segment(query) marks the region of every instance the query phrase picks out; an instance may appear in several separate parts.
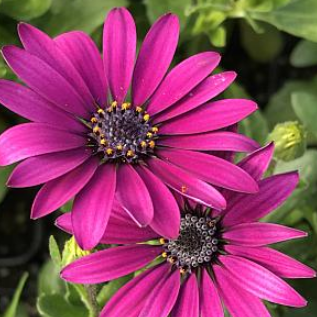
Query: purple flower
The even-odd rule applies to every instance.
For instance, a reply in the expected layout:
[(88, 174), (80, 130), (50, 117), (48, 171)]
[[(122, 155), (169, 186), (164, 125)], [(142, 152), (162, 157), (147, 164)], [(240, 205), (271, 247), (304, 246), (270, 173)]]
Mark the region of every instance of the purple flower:
[[(150, 229), (140, 229), (130, 221), (125, 222), (123, 210), (113, 213), (108, 230), (103, 238), (103, 243), (127, 244), (97, 252), (76, 261), (64, 268), (61, 275), (65, 280), (76, 283), (90, 284), (108, 281), (141, 269), (156, 259), (155, 263), (134, 278), (119, 290), (106, 305), (100, 316), (110, 317), (158, 317), (167, 316), (170, 312), (172, 317), (224, 317), (222, 302), (233, 317), (271, 316), (261, 300), (265, 300), (287, 306), (300, 307), (307, 305), (305, 300), (281, 278), (308, 278), (316, 276), (314, 270), (266, 245), (303, 237), (307, 233), (277, 224), (259, 222), (259, 220), (284, 202), (293, 191), (298, 183), (298, 174), (294, 172), (277, 175), (262, 179), (271, 159), (273, 148), (271, 144), (246, 157), (239, 165), (257, 180), (260, 189), (257, 194), (250, 195), (225, 191), (228, 204), (227, 209), (220, 212), (195, 203), (179, 202), (182, 215), (179, 235), (176, 239), (156, 238), (157, 244), (135, 244), (143, 241), (155, 239), (155, 233)], [(72, 231), (69, 213), (58, 218), (57, 225), (68, 232)]]
[[(150, 225), (161, 234), (172, 239), (177, 235), (180, 220), (177, 205), (167, 186), (187, 197), (219, 210), (226, 208), (226, 202), (222, 194), (210, 184), (241, 192), (254, 192), (258, 190), (256, 182), (242, 169), (219, 157), (210, 155), (210, 151), (237, 151), (248, 152), (257, 148), (257, 143), (235, 132), (234, 125), (257, 109), (256, 104), (250, 100), (233, 99), (208, 102), (229, 86), (236, 76), (235, 72), (226, 72), (209, 76), (221, 60), (219, 54), (212, 52), (201, 53), (187, 59), (175, 67), (166, 75), (176, 49), (179, 33), (178, 17), (171, 14), (164, 15), (152, 27), (146, 37), (135, 62), (136, 48), (136, 35), (135, 24), (129, 12), (123, 8), (111, 10), (105, 22), (103, 61), (93, 41), (84, 33), (76, 31), (63, 34), (53, 39), (32, 26), (22, 23), (18, 29), (23, 49), (13, 46), (4, 47), (2, 53), (9, 66), (28, 87), (4, 79), (0, 81), (0, 102), (13, 111), (34, 122), (21, 124), (6, 131), (0, 137), (0, 165), (4, 166), (24, 160), (15, 169), (9, 179), (8, 187), (25, 187), (44, 184), (37, 195), (32, 208), (31, 217), (35, 219), (48, 214), (75, 197), (72, 216), (75, 237), (82, 248), (87, 249), (93, 248), (100, 240), (108, 223), (115, 195), (126, 211), (140, 226)], [(163, 210), (172, 220), (173, 226), (160, 226), (159, 217)]]

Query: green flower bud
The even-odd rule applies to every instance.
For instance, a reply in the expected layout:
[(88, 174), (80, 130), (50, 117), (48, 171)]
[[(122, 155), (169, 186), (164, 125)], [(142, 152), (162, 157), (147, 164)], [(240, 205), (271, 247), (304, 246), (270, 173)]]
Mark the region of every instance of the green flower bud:
[(77, 243), (74, 237), (73, 235), (70, 239), (65, 242), (64, 248), (62, 256), (63, 267), (64, 266), (72, 262), (77, 259), (90, 254), (92, 252), (88, 251), (82, 250)]
[(279, 159), (285, 161), (290, 161), (299, 157), (303, 155), (305, 151), (306, 147), (306, 133), (302, 125), (301, 125), (297, 121), (293, 122), (288, 122), (277, 124), (269, 135), (268, 138), (269, 141), (274, 141), (275, 147), (275, 151), (274, 155), (276, 159)]

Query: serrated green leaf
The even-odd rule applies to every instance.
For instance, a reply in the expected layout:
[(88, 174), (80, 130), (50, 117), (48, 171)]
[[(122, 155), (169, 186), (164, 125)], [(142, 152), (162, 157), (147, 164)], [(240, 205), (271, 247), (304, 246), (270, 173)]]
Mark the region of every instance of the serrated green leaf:
[(49, 239), (49, 250), (51, 258), (53, 262), (56, 266), (56, 267), (60, 269), (61, 268), (62, 260), (61, 254), (59, 248), (59, 247), (53, 235), (51, 235)]
[(127, 0), (95, 0), (91, 1), (83, 0), (53, 0), (52, 7), (49, 13), (42, 18), (38, 22), (44, 30), (46, 32), (52, 36), (55, 36), (61, 33), (73, 30), (81, 30), (90, 34), (103, 24), (103, 23), (108, 11), (115, 7), (123, 7), (127, 5)]
[(304, 38), (313, 41), (317, 41), (317, 0), (291, 0), (285, 4), (280, 6), (269, 12), (251, 12), (250, 14), (252, 18), (266, 22), (271, 24), (281, 30), (296, 36)]
[(28, 274), (27, 272), (23, 274), (15, 291), (13, 298), (9, 306), (5, 312), (3, 316), (4, 317), (16, 317), (19, 301), (24, 287), (26, 282), (28, 278)]
[(291, 54), (290, 61), (293, 66), (298, 67), (306, 67), (310, 66), (317, 65), (317, 43), (312, 42), (304, 40), (301, 40), (294, 49)]
[(291, 97), (292, 105), (295, 112), (304, 125), (310, 132), (314, 133), (317, 138), (317, 126), (316, 122), (317, 116), (317, 95), (302, 92), (300, 93), (293, 93)]
[(0, 12), (11, 17), (11, 18), (15, 19), (19, 21), (24, 20), (22, 21), (27, 21), (40, 16), (44, 14), (51, 6), (52, 0), (22, 0), (24, 1), (18, 0), (2, 0), (0, 7)]
[(39, 312), (41, 316), (50, 317), (88, 317), (88, 312), (84, 306), (75, 306), (67, 302), (63, 296), (59, 294), (53, 294), (51, 295), (44, 295), (40, 296), (37, 303), (37, 307)]

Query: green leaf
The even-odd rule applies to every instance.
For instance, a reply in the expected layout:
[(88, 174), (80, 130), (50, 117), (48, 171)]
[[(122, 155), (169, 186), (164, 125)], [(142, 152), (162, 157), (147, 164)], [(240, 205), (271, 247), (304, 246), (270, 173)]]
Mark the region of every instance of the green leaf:
[(222, 26), (220, 26), (215, 29), (210, 31), (209, 36), (210, 42), (216, 47), (224, 47), (226, 44), (226, 29)]
[(107, 303), (111, 297), (124, 285), (133, 278), (133, 274), (129, 274), (131, 275), (124, 276), (115, 280), (112, 281), (103, 286), (99, 293), (98, 292), (97, 301), (98, 303), (101, 307), (105, 305), (106, 301)]
[(255, 19), (263, 21), (271, 24), (281, 30), (296, 36), (304, 38), (313, 41), (317, 41), (317, 0), (291, 0), (285, 4), (280, 6), (269, 12), (250, 12), (250, 16)]
[(22, 276), (16, 289), (12, 300), (9, 306), (5, 312), (3, 316), (4, 317), (16, 317), (17, 311), (18, 306), (21, 295), (26, 282), (28, 277), (28, 273), (24, 273)]
[(56, 267), (60, 269), (61, 268), (62, 260), (61, 254), (59, 248), (59, 247), (53, 235), (51, 235), (49, 239), (49, 250), (51, 258), (53, 262), (56, 266)]
[(51, 295), (44, 295), (40, 296), (37, 303), (37, 307), (39, 312), (41, 316), (50, 317), (87, 317), (88, 313), (84, 306), (75, 306), (67, 302), (63, 296), (59, 294), (53, 294)]
[(83, 0), (53, 0), (52, 8), (49, 13), (42, 18), (39, 22), (44, 31), (53, 36), (72, 30), (81, 30), (90, 34), (103, 24), (105, 18), (108, 11), (115, 7), (121, 7), (127, 4), (126, 0), (95, 0), (91, 1)]
[(311, 41), (301, 40), (294, 49), (291, 54), (290, 61), (293, 66), (298, 67), (305, 67), (312, 66), (317, 64), (317, 43), (309, 42)]
[(256, 61), (265, 63), (270, 61), (274, 59), (281, 51), (283, 47), (283, 41), (281, 33), (275, 28), (269, 25), (260, 25), (264, 33), (258, 34), (245, 22), (241, 21), (240, 25), (241, 27), (241, 42), (244, 48), (250, 57)]
[(162, 15), (168, 13), (166, 12), (171, 12), (175, 14), (179, 17), (181, 26), (183, 29), (186, 23), (187, 19), (186, 15), (185, 17), (185, 12), (189, 7), (192, 3), (192, 0), (184, 0), (180, 1), (170, 0), (145, 0), (144, 2), (147, 7), (147, 14), (150, 21), (152, 23), (158, 18)]
[(52, 0), (22, 0), (24, 1), (18, 0), (2, 0), (0, 7), (0, 12), (5, 14), (18, 21), (23, 20), (30, 20), (34, 18), (38, 17), (44, 14), (51, 6)]
[(60, 293), (60, 294), (65, 292), (65, 285), (63, 281), (61, 279), (59, 274), (60, 272), (59, 268), (57, 268), (54, 264), (52, 260), (48, 260), (50, 261), (46, 262), (39, 273), (38, 280), (38, 292), (39, 296), (44, 295), (49, 295), (55, 293)]
[(311, 132), (315, 134), (316, 138), (317, 136), (317, 126), (316, 122), (317, 116), (317, 95), (301, 92), (303, 93), (293, 93), (291, 97), (292, 103), (293, 108), (296, 114), (302, 122), (307, 129)]
[(0, 204), (1, 202), (5, 196), (8, 190), (7, 186), (6, 185), (7, 180), (10, 174), (13, 169), (13, 166), (9, 166), (5, 167), (0, 167)]

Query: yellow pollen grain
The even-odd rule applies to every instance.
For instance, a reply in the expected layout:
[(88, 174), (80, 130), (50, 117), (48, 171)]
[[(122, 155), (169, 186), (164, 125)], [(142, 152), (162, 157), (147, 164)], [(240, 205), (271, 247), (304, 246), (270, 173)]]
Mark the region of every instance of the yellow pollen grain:
[(163, 252), (162, 255), (163, 258), (167, 258), (167, 256), (168, 256), (166, 252)]
[(147, 132), (147, 137), (150, 138), (154, 135), (150, 132)]
[(127, 153), (128, 158), (129, 157), (133, 157), (134, 156), (134, 152), (132, 150), (128, 150)]
[(104, 110), (100, 108), (97, 110), (98, 115), (99, 114), (104, 114)]
[(117, 101), (113, 101), (111, 104), (112, 109), (113, 108), (116, 108), (118, 104)]
[(96, 125), (93, 129), (93, 133), (97, 133), (100, 132), (100, 128), (97, 126)]
[(150, 115), (149, 114), (145, 114), (143, 117), (144, 121), (148, 121), (150, 119)]
[(100, 142), (101, 145), (107, 145), (107, 141), (105, 139), (101, 139)]
[(166, 242), (167, 241), (163, 238), (160, 238), (159, 240), (160, 244), (165, 244)]
[(121, 107), (122, 109), (123, 110), (127, 110), (131, 107), (131, 103), (127, 102), (126, 102), (124, 103), (123, 103)]
[(94, 117), (93, 117), (89, 120), (93, 123), (97, 123), (98, 120)]
[(155, 147), (155, 143), (152, 139), (149, 143), (149, 147), (153, 149)]
[(159, 127), (152, 127), (152, 131), (153, 133), (157, 133), (159, 129), (157, 128)]
[(116, 149), (120, 151), (123, 149), (123, 146), (120, 144), (116, 146)]
[(137, 111), (135, 112), (139, 112), (139, 113), (143, 111), (141, 107), (137, 106), (135, 110)]
[(182, 193), (186, 193), (188, 189), (188, 187), (184, 185), (181, 186), (181, 191)]
[(106, 150), (106, 154), (108, 155), (112, 155), (113, 153), (113, 149), (109, 148), (107, 149)]

